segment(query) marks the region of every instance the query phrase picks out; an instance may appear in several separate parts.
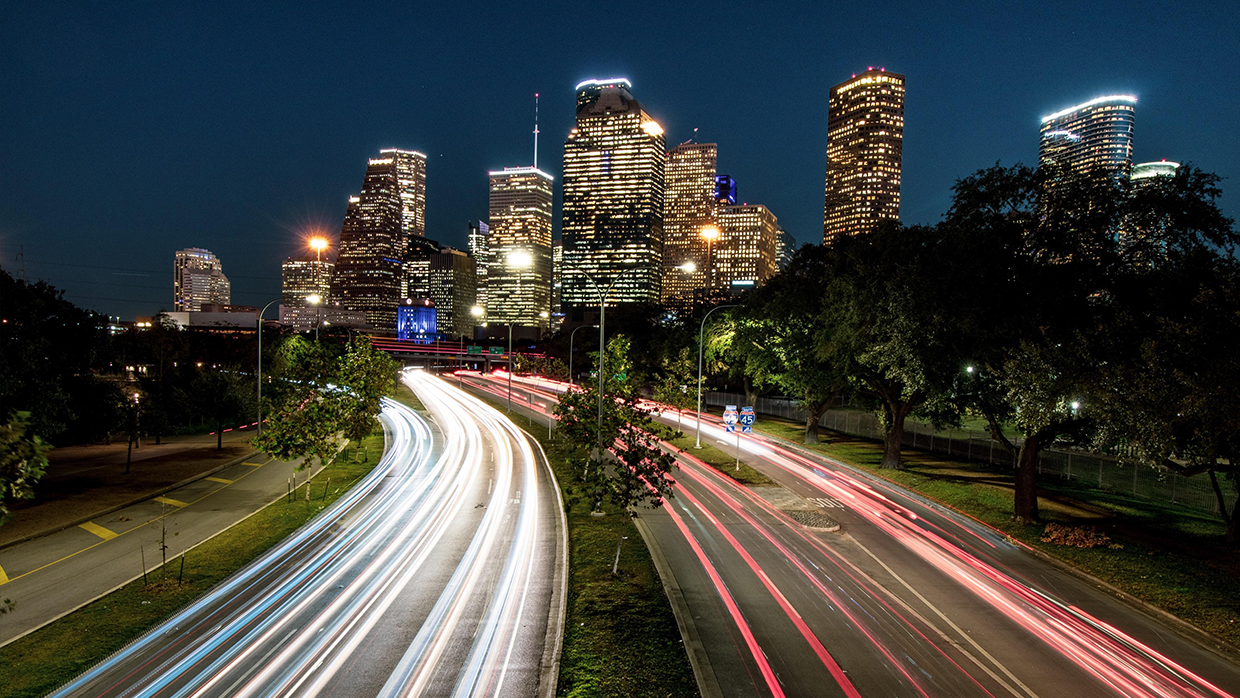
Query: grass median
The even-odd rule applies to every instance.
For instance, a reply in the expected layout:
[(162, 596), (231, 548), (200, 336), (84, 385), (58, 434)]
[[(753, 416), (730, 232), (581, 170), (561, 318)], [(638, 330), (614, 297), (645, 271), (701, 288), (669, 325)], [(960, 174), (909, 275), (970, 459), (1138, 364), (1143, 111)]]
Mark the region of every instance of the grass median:
[[(557, 695), (568, 698), (660, 698), (698, 695), (697, 686), (674, 616), (655, 566), (631, 518), (614, 506), (604, 505), (605, 516), (593, 517), (588, 503), (579, 502), (569, 505), (566, 514), (569, 543), (567, 610)], [(563, 492), (574, 475), (567, 461), (567, 453), (559, 441), (548, 439), (540, 423), (514, 417), (514, 421), (534, 424), (527, 432), (542, 445)], [(611, 575), (618, 543), (620, 547), (618, 575)], [(483, 397), (502, 410), (505, 404), (499, 398)]]
[[(1013, 471), (982, 463), (958, 460), (914, 450), (904, 450), (904, 470), (881, 470), (882, 443), (829, 432), (829, 443), (805, 446), (937, 500), (974, 517), (1059, 560), (1068, 563), (1237, 647), (1240, 641), (1240, 560), (1225, 542), (1223, 523), (1214, 515), (1180, 506), (1043, 479), (1039, 484), (1039, 506), (1044, 522), (1078, 526), (1092, 526), (1112, 539), (1112, 547), (1079, 548), (1041, 542), (1046, 524), (1022, 525), (1013, 520)], [(804, 434), (804, 424), (763, 416), (756, 429), (801, 444)]]
[[(166, 566), (147, 575), (147, 584), (140, 578), (0, 649), (0, 683), (6, 697), (44, 696), (129, 643), (274, 546), (338, 498), (375, 466), (384, 449), (384, 438), (381, 430), (362, 441), (363, 450), (371, 455), (365, 462), (348, 462), (343, 457), (325, 467), (289, 500), (282, 498), (185, 553), (183, 578), (180, 573), (181, 557), (170, 559)], [(305, 500), (305, 488), (310, 487), (311, 501)]]
[(769, 486), (777, 484), (769, 478), (742, 461), (738, 467), (736, 459), (710, 444), (703, 444), (700, 449), (695, 446), (695, 439), (687, 434), (682, 434), (669, 441), (672, 445), (685, 452), (700, 459), (721, 473), (726, 475), (741, 484), (749, 486)]

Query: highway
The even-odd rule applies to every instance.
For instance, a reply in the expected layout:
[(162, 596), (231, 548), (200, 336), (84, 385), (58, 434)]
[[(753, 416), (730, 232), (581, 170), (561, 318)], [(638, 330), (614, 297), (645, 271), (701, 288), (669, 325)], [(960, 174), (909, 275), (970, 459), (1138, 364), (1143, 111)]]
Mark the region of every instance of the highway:
[(558, 491), (539, 447), (491, 407), (418, 370), (401, 375), (427, 408), (431, 421), (401, 404), (385, 400), (380, 416), (389, 446), (377, 467), (341, 498), (280, 544), (135, 642), (60, 689), (54, 696), (538, 696), (554, 689), (562, 627), (566, 540)]
[[(683, 599), (678, 615), (704, 696), (1012, 696), (1033, 698), (1113, 696), (1222, 697), (1240, 693), (1240, 669), (1233, 658), (1213, 652), (1148, 614), (1030, 554), (996, 531), (927, 500), (820, 455), (790, 447), (756, 433), (741, 439), (741, 459), (778, 482), (779, 487), (745, 488), (689, 454), (680, 455), (675, 496), (662, 508), (640, 512), (640, 524), (674, 598)], [(545, 379), (515, 379), (513, 407), (545, 414), (566, 385)], [(734, 455), (736, 438), (724, 432), (718, 416), (703, 422), (703, 441)], [(843, 526), (836, 534), (797, 524), (793, 516), (808, 509), (826, 512)], [(465, 374), (460, 377), (500, 397), (507, 396), (504, 380)], [(674, 426), (676, 413), (668, 411), (662, 420)]]

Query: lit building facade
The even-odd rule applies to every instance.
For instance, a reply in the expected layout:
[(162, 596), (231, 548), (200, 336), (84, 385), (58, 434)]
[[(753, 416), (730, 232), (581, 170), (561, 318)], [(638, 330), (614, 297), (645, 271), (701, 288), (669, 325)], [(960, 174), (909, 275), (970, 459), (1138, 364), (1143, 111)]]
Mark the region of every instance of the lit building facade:
[(489, 229), (487, 240), (488, 256), (486, 321), (491, 324), (510, 324), (548, 329), (553, 278), (552, 237), (552, 176), (533, 167), (517, 167), (490, 172)]
[(631, 84), (625, 79), (587, 80), (576, 87), (576, 124), (565, 141), (562, 228), (564, 250), (563, 305), (566, 311), (597, 308), (600, 296), (580, 270), (590, 275), (598, 284), (613, 284), (608, 303), (657, 303), (660, 299), (662, 273), (664, 180), (666, 157), (664, 131), (646, 112), (631, 93)]
[(331, 281), (335, 265), (328, 260), (317, 261), (313, 259), (296, 259), (288, 258), (281, 264), (282, 290), (282, 303), (289, 307), (302, 307), (309, 304), (304, 299), (310, 295), (318, 295), (321, 305), (331, 303), (330, 292)]
[[(696, 289), (707, 286), (707, 242), (702, 235), (703, 228), (715, 224), (716, 202), (718, 198), (717, 157), (717, 145), (712, 143), (685, 143), (675, 147), (668, 154), (665, 173), (665, 192), (663, 220), (664, 239), (661, 301), (665, 304), (682, 304), (691, 299)], [(734, 184), (729, 176), (725, 185), (731, 184), (731, 195), (734, 196)], [(692, 263), (693, 272), (685, 272), (684, 266)]]
[(468, 242), (469, 250), (476, 263), (476, 304), (483, 308), (487, 308), (489, 258), (488, 245), (489, 227), (485, 221), (469, 222)]
[(398, 306), (396, 314), (396, 334), (398, 339), (405, 340), (411, 340), (418, 343), (428, 344), (438, 340), (438, 326), (437, 309), (432, 301), (428, 299), (407, 299)]
[(1130, 178), (1134, 183), (1139, 183), (1153, 181), (1158, 181), (1157, 178), (1170, 177), (1174, 177), (1180, 165), (1180, 163), (1165, 160), (1137, 164), (1132, 167)]
[(553, 240), (552, 253), (553, 260), (552, 289), (552, 316), (560, 313), (562, 297), (563, 269), (563, 247), (562, 240)]
[(735, 179), (728, 175), (715, 175), (715, 188), (714, 199), (717, 204), (726, 205), (734, 205), (737, 201), (737, 184)]
[(1136, 97), (1129, 95), (1112, 95), (1091, 100), (1042, 118), (1039, 157), (1039, 167), (1055, 166), (1066, 167), (1077, 172), (1103, 171), (1107, 173), (1125, 175), (1131, 170), (1132, 163)]
[(174, 260), (174, 307), (177, 312), (200, 312), (204, 304), (230, 305), (230, 282), (223, 273), (221, 261), (210, 251), (200, 248), (188, 248), (176, 252)]
[(796, 241), (793, 236), (781, 227), (778, 231), (777, 237), (776, 254), (776, 263), (778, 271), (783, 272), (787, 267), (798, 248)]
[(780, 230), (776, 216), (766, 206), (744, 204), (721, 207), (717, 214), (717, 224), (721, 234), (715, 251), (713, 274), (716, 288), (738, 291), (761, 285), (778, 273), (778, 251)]
[(824, 204), (824, 244), (840, 236), (865, 233), (881, 220), (899, 219), (904, 114), (905, 76), (895, 73), (873, 68), (831, 88), (829, 102), (826, 182)]
[(418, 152), (387, 149), (380, 152), (380, 157), (369, 160), (360, 195), (350, 198), (342, 229), (331, 295), (344, 309), (362, 312), (370, 324), (380, 332), (395, 327), (396, 309), (404, 296), (401, 289), (407, 282), (405, 263), (411, 243), (425, 237), (425, 156)]
[(475, 258), (461, 251), (449, 247), (429, 256), (429, 297), (436, 307), (438, 331), (452, 338), (463, 337), (473, 337), (476, 320), (470, 311), (477, 304), (477, 267)]

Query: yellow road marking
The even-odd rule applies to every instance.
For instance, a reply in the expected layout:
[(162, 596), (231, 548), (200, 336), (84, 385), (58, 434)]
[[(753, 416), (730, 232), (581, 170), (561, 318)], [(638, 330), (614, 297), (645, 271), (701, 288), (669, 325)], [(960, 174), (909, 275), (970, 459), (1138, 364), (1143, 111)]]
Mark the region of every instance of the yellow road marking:
[(91, 522), (86, 522), (78, 525), (79, 527), (105, 540), (109, 540), (117, 537), (118, 534), (104, 527)]
[(242, 465), (254, 467), (259, 467), (266, 464), (265, 463), (245, 462), (244, 463), (243, 461)]
[[(0, 585), (23, 578), (75, 557), (100, 545), (106, 541), (102, 540), (93, 544), (36, 568), (23, 573), (11, 579), (5, 573), (0, 567)], [(156, 496), (155, 500), (184, 507), (186, 504)], [(142, 526), (136, 526), (115, 535), (119, 537), (142, 529)], [(207, 493), (195, 501), (195, 503), (224, 490), (221, 488)], [(162, 514), (145, 522), (150, 523), (159, 520), (170, 514)], [(248, 473), (240, 477), (247, 477)]]
[(214, 482), (221, 483), (227, 485), (231, 484), (235, 481), (217, 477), (207, 477), (203, 479)]
[(189, 504), (180, 501), (165, 497), (160, 496), (158, 497), (153, 497), (154, 501), (173, 506), (180, 507), (185, 507)]

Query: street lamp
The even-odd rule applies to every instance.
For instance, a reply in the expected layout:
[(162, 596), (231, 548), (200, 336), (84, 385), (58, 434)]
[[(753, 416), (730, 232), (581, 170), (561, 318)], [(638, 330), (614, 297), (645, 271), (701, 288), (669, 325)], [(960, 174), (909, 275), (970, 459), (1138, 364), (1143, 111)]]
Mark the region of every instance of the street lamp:
[(707, 266), (707, 287), (708, 291), (714, 288), (713, 273), (713, 243), (721, 237), (721, 231), (715, 224), (706, 224), (701, 230), (700, 234), (702, 238), (706, 240), (708, 245)]
[(714, 307), (705, 314), (702, 321), (699, 336), (699, 373), (697, 387), (697, 410), (696, 443), (695, 448), (701, 448), (700, 438), (702, 415), (702, 393), (703, 371), (704, 341), (704, 328), (708, 317), (714, 312), (722, 308), (728, 308), (739, 307), (734, 304), (727, 304)]
[[(262, 352), (262, 338), (263, 316), (270, 306), (283, 300), (282, 298), (277, 298), (272, 300), (262, 307), (257, 317), (258, 352), (257, 361), (257, 391), (256, 389), (257, 420), (256, 424), (257, 430), (257, 436), (261, 436), (262, 426), (262, 416), (261, 393), (262, 378), (261, 374)], [(318, 295), (311, 294), (312, 295), (304, 297), (307, 303), (318, 304)]]
[(599, 338), (600, 353), (598, 368), (598, 385), (599, 393), (598, 416), (598, 450), (600, 461), (602, 457), (602, 419), (605, 373), (605, 311), (607, 298), (614, 286), (628, 273), (643, 270), (639, 268), (631, 268), (620, 272), (604, 289), (600, 291), (600, 286), (588, 272), (576, 267), (568, 267), (565, 271), (581, 273), (589, 281), (599, 295), (600, 303)]
[(305, 297), (305, 301), (311, 305), (316, 307), (316, 325), (315, 329), (316, 335), (316, 343), (319, 339), (319, 332), (321, 321), (319, 313), (319, 309), (322, 299), (318, 294), (310, 294)]
[(577, 331), (586, 327), (597, 327), (597, 325), (583, 325), (573, 329), (570, 335), (569, 369), (570, 385), (574, 385), (572, 366), (573, 364), (573, 342), (576, 331)]
[[(316, 289), (322, 290), (322, 284), (320, 276), (322, 267), (321, 262), (321, 253), (329, 247), (329, 242), (327, 238), (322, 236), (313, 236), (308, 241), (308, 246), (316, 252), (315, 281), (315, 285)], [(306, 297), (309, 303), (316, 306), (316, 343), (319, 338), (319, 328), (321, 315), (321, 311), (318, 307), (322, 299), (318, 292)], [(312, 298), (316, 300), (309, 300)]]
[[(532, 255), (527, 250), (514, 250), (507, 255), (506, 260), (508, 268), (517, 270), (517, 304), (521, 303), (521, 271), (533, 265)], [(508, 384), (507, 411), (511, 414), (512, 377), (514, 370), (514, 362), (512, 350), (513, 319), (510, 315), (508, 326)], [(521, 310), (518, 305), (517, 311)]]

